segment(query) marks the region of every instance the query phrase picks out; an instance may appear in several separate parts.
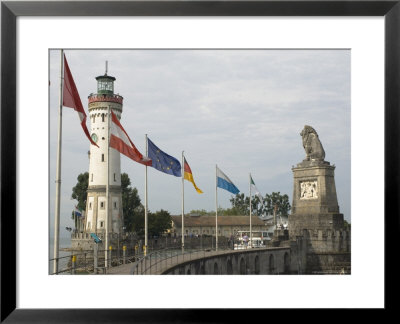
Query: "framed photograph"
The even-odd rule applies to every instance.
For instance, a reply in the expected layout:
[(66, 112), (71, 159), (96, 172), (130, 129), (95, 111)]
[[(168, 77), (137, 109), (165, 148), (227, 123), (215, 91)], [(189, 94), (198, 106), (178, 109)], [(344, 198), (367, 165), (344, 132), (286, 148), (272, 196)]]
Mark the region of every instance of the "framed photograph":
[[(1, 186), (1, 322), (123, 322), (139, 321), (174, 322), (220, 321), (206, 314), (205, 309), (230, 310), (221, 321), (237, 317), (239, 309), (358, 308), (391, 309), (394, 302), (389, 296), (397, 279), (389, 266), (399, 229), (397, 216), (391, 221), (391, 215), (398, 215), (398, 141), (400, 5), (398, 1), (131, 1), (119, 2), (3, 1), (1, 5), (1, 151), (2, 163)], [(55, 186), (57, 182), (68, 188), (62, 191), (62, 211), (66, 216), (72, 188), (79, 173), (87, 171), (91, 157), (90, 142), (100, 143), (104, 138), (101, 129), (89, 128), (104, 117), (87, 113), (89, 131), (86, 139), (72, 109), (63, 111), (66, 138), (63, 148), (70, 155), (63, 160), (63, 180), (55, 180), (55, 157), (58, 117), (54, 109), (58, 104), (61, 49), (65, 54), (75, 81), (85, 78), (92, 81), (76, 83), (86, 111), (86, 98), (95, 105), (100, 94), (111, 92), (116, 105), (125, 103), (121, 123), (140, 152), (145, 152), (144, 135), (179, 160), (182, 149), (190, 163), (196, 183), (187, 184), (188, 211), (231, 208), (228, 194), (214, 201), (213, 183), (207, 181), (208, 170), (213, 168), (232, 194), (237, 185), (247, 196), (249, 188), (288, 193), (293, 215), (302, 215), (302, 208), (316, 208), (312, 203), (328, 192), (328, 199), (317, 208), (342, 215), (351, 228), (351, 241), (341, 236), (340, 246), (351, 245), (351, 268), (346, 276), (289, 275), (289, 263), (274, 273), (270, 265), (268, 274), (282, 275), (258, 276), (257, 265), (244, 276), (225, 276), (217, 266), (213, 276), (51, 276), (49, 237), (53, 238)], [(171, 185), (171, 177), (163, 174), (158, 193), (151, 192), (152, 204), (147, 207), (151, 212), (165, 208), (179, 215), (181, 206), (171, 205), (172, 193), (181, 191), (179, 181)], [(321, 187), (328, 175), (306, 174), (304, 167), (335, 169), (336, 183)], [(144, 174), (122, 160), (142, 199)], [(104, 227), (103, 219), (87, 218), (82, 223), (75, 215), (83, 210), (76, 207), (73, 230), (94, 225)], [(214, 228), (197, 228), (186, 223), (187, 241)], [(315, 250), (326, 235), (317, 231), (312, 245)], [(309, 144), (305, 138), (307, 132), (320, 139), (320, 144)], [(222, 227), (220, 245), (230, 243), (221, 239), (229, 236), (228, 228)], [(203, 203), (196, 204), (199, 187), (205, 192)], [(180, 216), (174, 216), (175, 230), (179, 235)], [(122, 202), (114, 198), (112, 206), (116, 211)], [(304, 225), (297, 217), (292, 230)], [(113, 173), (116, 182), (122, 171), (118, 170)], [(338, 198), (339, 204), (329, 194), (330, 189)], [(151, 171), (149, 182), (159, 175)], [(248, 245), (248, 236), (243, 235), (243, 245)], [(186, 148), (189, 140), (194, 143), (190, 151)], [(61, 228), (69, 230), (68, 223), (64, 221)], [(334, 217), (329, 224), (342, 221)], [(246, 273), (239, 269), (232, 274)], [(225, 165), (214, 166), (222, 160)]]

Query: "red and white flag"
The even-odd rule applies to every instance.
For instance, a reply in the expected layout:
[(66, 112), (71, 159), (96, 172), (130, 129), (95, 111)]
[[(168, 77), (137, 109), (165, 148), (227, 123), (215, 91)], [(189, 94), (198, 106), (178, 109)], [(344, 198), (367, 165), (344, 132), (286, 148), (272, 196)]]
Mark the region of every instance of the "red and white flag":
[(144, 165), (151, 166), (152, 164), (152, 160), (148, 158), (143, 156), (137, 149), (130, 139), (128, 135), (120, 123), (118, 119), (115, 114), (111, 110), (112, 119), (111, 119), (110, 142), (110, 147), (111, 147), (117, 150), (121, 153), (135, 161)]
[(88, 130), (86, 125), (86, 121), (87, 117), (82, 105), (75, 83), (68, 65), (65, 55), (64, 56), (64, 74), (63, 97), (63, 106), (72, 108), (78, 112), (79, 117), (81, 121), (81, 125), (85, 134), (91, 143), (96, 146), (99, 147), (91, 138)]

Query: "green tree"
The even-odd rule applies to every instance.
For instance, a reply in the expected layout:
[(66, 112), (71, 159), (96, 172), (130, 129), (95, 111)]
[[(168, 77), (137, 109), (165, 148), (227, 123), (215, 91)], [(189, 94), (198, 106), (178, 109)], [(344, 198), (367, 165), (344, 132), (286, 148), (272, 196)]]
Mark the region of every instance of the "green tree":
[(144, 223), (144, 208), (142, 204), (136, 188), (131, 188), (131, 182), (127, 173), (122, 173), (121, 176), (122, 203), (123, 206), (124, 224), (126, 231), (130, 232), (133, 231), (140, 232), (140, 227), (138, 226), (142, 217)]
[[(229, 208), (225, 209), (220, 207), (218, 209), (218, 215), (225, 216), (236, 216), (241, 215), (239, 211), (235, 208)], [(215, 215), (215, 211), (214, 210), (213, 215)]]
[[(127, 231), (135, 232), (139, 236), (144, 236), (145, 232), (144, 224), (145, 222), (145, 209), (141, 202), (137, 189), (131, 187), (131, 182), (127, 174), (124, 172), (121, 176), (121, 183), (123, 207), (124, 219), (124, 224)], [(167, 211), (161, 210), (154, 213), (148, 212), (148, 234), (151, 236), (157, 236), (161, 234), (171, 227), (172, 220), (169, 213)]]
[(89, 174), (90, 173), (87, 172), (79, 174), (77, 178), (78, 182), (72, 189), (72, 193), (71, 197), (72, 199), (76, 199), (78, 202), (77, 207), (81, 210), (85, 210), (86, 207), (87, 193), (88, 184)]
[(149, 212), (148, 217), (148, 234), (151, 236), (158, 236), (166, 231), (166, 230), (171, 228), (172, 224), (172, 219), (168, 211), (161, 209), (161, 210), (154, 213)]
[(207, 211), (204, 209), (200, 209), (202, 210), (191, 210), (189, 214), (193, 214), (206, 215), (212, 215), (214, 214), (215, 216), (215, 211)]
[(141, 203), (139, 207), (138, 205), (134, 210), (134, 213), (132, 219), (132, 226), (130, 230), (131, 231), (136, 233), (140, 237), (144, 236), (145, 231), (144, 229), (145, 215), (145, 211), (144, 207)]
[[(244, 195), (244, 193), (240, 194), (237, 194), (230, 199), (231, 205), (232, 203), (232, 208), (225, 211), (227, 213), (231, 213), (228, 215), (248, 215), (250, 211), (249, 209), (250, 201), (249, 197)], [(258, 197), (256, 196), (254, 197), (253, 197), (251, 201), (252, 207), (252, 215), (260, 215), (262, 212), (262, 206)]]
[(284, 194), (285, 195), (281, 195), (280, 192), (273, 192), (270, 194), (266, 194), (263, 203), (263, 213), (267, 214), (268, 215), (272, 215), (274, 211), (275, 205), (277, 208), (277, 215), (286, 216), (287, 216), (291, 208), (289, 201), (288, 195)]
[(244, 193), (240, 193), (242, 194), (237, 194), (230, 199), (230, 201), (232, 205), (232, 211), (234, 215), (247, 215), (249, 210), (249, 205), (248, 207), (249, 201), (248, 197), (245, 196)]

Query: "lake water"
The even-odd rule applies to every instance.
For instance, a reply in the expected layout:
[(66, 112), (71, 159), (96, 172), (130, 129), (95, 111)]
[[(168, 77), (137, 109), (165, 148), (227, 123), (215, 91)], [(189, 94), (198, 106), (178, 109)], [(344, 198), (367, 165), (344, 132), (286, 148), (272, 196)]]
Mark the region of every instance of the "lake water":
[[(61, 258), (59, 261), (59, 271), (68, 268), (68, 262), (70, 259), (71, 252), (62, 251), (61, 249), (64, 248), (70, 248), (71, 246), (71, 241), (70, 237), (60, 237), (59, 242), (59, 247), (60, 249), (59, 254), (59, 258)], [(49, 260), (54, 258), (54, 238), (50, 238), (49, 247)], [(49, 273), (50, 275), (53, 271), (53, 261), (49, 261), (48, 270), (49, 268)], [(67, 272), (65, 273), (60, 273), (63, 274), (70, 274)]]

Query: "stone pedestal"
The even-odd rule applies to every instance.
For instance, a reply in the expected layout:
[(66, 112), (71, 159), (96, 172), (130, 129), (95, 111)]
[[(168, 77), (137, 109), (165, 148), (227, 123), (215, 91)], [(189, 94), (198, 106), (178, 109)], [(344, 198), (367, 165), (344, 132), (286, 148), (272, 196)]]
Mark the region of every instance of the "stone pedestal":
[(336, 191), (334, 176), (334, 171), (335, 167), (330, 165), (328, 161), (313, 161), (306, 160), (292, 168), (294, 179), (292, 213), (289, 217), (289, 236), (293, 238), (303, 234), (304, 228), (310, 231), (327, 230), (338, 230), (343, 229), (343, 214), (339, 214), (339, 208)]
[(320, 161), (306, 160), (292, 168), (294, 178), (293, 201), (292, 213), (289, 217), (289, 238), (294, 241), (301, 237), (304, 243), (303, 248), (307, 258), (303, 259), (306, 273), (320, 274), (325, 273), (338, 273), (342, 270), (350, 274), (350, 233), (344, 230), (344, 223), (343, 214), (339, 213), (339, 207), (337, 199), (334, 175), (334, 171), (335, 167), (330, 165), (328, 161)]
[(310, 126), (305, 125), (301, 134), (306, 155), (305, 160), (292, 168), (294, 179), (292, 213), (288, 218), (289, 240), (297, 242), (301, 257), (302, 266), (307, 274), (340, 273), (350, 273), (351, 265), (351, 241), (350, 230), (345, 230), (343, 214), (339, 211), (334, 175), (335, 167), (325, 160), (325, 152), (315, 130)]

